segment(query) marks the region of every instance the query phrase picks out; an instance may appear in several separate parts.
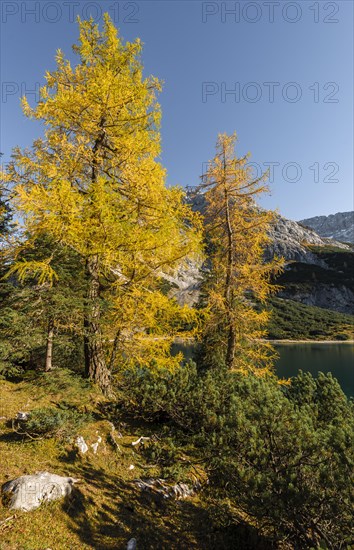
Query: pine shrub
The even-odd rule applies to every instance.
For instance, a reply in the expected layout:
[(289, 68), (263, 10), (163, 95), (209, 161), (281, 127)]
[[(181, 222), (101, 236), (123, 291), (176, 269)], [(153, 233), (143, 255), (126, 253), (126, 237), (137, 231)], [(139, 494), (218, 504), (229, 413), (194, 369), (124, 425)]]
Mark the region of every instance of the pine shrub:
[(54, 437), (61, 441), (67, 441), (76, 435), (79, 429), (86, 423), (93, 419), (89, 414), (84, 414), (71, 407), (66, 408), (64, 403), (60, 408), (52, 407), (40, 408), (32, 410), (29, 414), (27, 419), (18, 421), (17, 431), (31, 438), (50, 438)]

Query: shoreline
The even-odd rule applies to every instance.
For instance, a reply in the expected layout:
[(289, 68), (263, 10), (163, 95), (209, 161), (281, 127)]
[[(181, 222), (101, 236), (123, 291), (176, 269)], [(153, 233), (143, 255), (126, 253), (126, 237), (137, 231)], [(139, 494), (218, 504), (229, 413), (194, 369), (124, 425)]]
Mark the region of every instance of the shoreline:
[(292, 340), (288, 339), (278, 340), (271, 340), (267, 339), (266, 341), (273, 344), (354, 344), (354, 340)]
[[(344, 340), (310, 340), (300, 339), (296, 340), (292, 339), (264, 339), (263, 341), (268, 343), (275, 344), (349, 344), (354, 345), (354, 339)], [(182, 338), (184, 337), (177, 337), (173, 343), (179, 345), (177, 344), (186, 345), (192, 345), (196, 343), (195, 339), (192, 337)]]

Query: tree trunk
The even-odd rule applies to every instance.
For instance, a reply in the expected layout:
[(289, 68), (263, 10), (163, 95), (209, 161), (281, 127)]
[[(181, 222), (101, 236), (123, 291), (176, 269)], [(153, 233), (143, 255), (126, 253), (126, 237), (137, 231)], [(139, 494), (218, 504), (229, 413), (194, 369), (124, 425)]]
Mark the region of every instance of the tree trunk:
[(86, 262), (86, 273), (88, 281), (87, 298), (87, 307), (84, 320), (84, 344), (85, 366), (85, 373), (88, 378), (98, 384), (105, 394), (110, 394), (110, 373), (105, 362), (101, 328), (100, 325), (100, 301), (99, 263), (97, 254), (89, 257)]
[(49, 321), (48, 327), (47, 338), (46, 353), (45, 368), (45, 372), (49, 371), (53, 368), (52, 363), (53, 348), (54, 332), (54, 325), (53, 321)]
[(236, 344), (236, 333), (234, 325), (232, 319), (229, 319), (229, 325), (227, 342), (226, 365), (229, 369), (232, 369), (234, 365), (235, 352)]
[(226, 364), (229, 369), (232, 369), (234, 365), (234, 360), (236, 344), (236, 333), (233, 316), (233, 280), (234, 258), (234, 237), (230, 211), (230, 200), (227, 188), (226, 173), (226, 161), (225, 150), (224, 152), (224, 190), (226, 222), (228, 242), (227, 249), (227, 261), (225, 287), (225, 299), (227, 311), (228, 331), (227, 341)]
[[(100, 323), (100, 292), (99, 269), (99, 259), (97, 254), (91, 254), (86, 261), (86, 275), (88, 283), (87, 294), (87, 301), (84, 319), (84, 344), (85, 372), (87, 377), (99, 385), (103, 392), (107, 395), (111, 393), (110, 374), (105, 362), (101, 328)], [(101, 131), (96, 140), (92, 150), (93, 154), (91, 181), (94, 185), (97, 179), (98, 164), (97, 155), (103, 142), (105, 134), (103, 129), (105, 120), (102, 116), (100, 123)]]

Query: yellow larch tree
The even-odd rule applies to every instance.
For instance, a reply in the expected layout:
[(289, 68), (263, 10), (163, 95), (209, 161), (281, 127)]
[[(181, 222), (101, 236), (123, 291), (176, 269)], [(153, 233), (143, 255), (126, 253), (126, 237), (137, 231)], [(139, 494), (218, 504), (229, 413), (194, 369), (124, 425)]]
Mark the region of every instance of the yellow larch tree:
[(264, 249), (269, 241), (268, 231), (274, 218), (274, 212), (265, 210), (257, 206), (256, 198), (269, 189), (264, 182), (266, 174), (256, 180), (252, 176), (252, 170), (247, 164), (249, 155), (238, 158), (235, 152), (236, 134), (219, 134), (216, 146), (216, 155), (210, 163), (197, 192), (204, 194), (205, 204), (205, 230), (211, 269), (205, 291), (208, 314), (204, 337), (211, 347), (211, 353), (215, 354), (219, 350), (228, 368), (246, 372), (252, 369), (259, 374), (267, 373), (272, 363), (272, 348), (265, 340), (266, 330), (269, 314), (255, 305), (265, 302), (270, 293), (277, 288), (270, 282), (271, 276), (281, 270), (282, 260), (276, 258), (268, 263), (264, 262)]
[[(101, 305), (102, 281), (109, 286), (117, 320), (121, 308), (123, 317), (129, 309), (124, 300), (131, 301), (132, 290), (155, 295), (159, 299), (156, 288), (156, 280), (173, 269), (187, 256), (198, 251), (200, 239), (199, 223), (185, 202), (181, 188), (167, 188), (165, 184), (166, 173), (160, 161), (160, 109), (156, 97), (162, 86), (155, 77), (144, 77), (140, 56), (142, 47), (140, 40), (124, 44), (110, 18), (106, 14), (102, 31), (92, 20), (79, 22), (79, 42), (72, 47), (79, 60), (74, 67), (59, 49), (56, 56), (57, 69), (46, 73), (46, 85), (40, 89), (40, 102), (32, 109), (24, 97), (23, 108), (26, 116), (44, 122), (45, 136), (36, 140), (30, 150), (15, 149), (6, 176), (13, 188), (14, 204), (28, 234), (34, 237), (46, 233), (55, 241), (73, 249), (84, 261), (87, 287), (84, 328), (85, 367), (87, 376), (98, 383), (105, 392), (110, 388), (110, 373), (107, 363), (109, 355), (105, 349), (108, 339), (102, 332), (102, 309)], [(47, 270), (49, 279), (53, 275), (47, 262), (38, 267)]]

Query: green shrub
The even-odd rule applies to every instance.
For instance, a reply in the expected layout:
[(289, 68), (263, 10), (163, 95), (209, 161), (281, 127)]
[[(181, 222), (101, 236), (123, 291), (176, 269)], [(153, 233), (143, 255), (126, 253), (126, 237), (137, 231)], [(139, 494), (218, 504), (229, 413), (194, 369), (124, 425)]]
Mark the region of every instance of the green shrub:
[(172, 437), (166, 437), (158, 440), (153, 439), (143, 445), (140, 451), (146, 460), (159, 467), (161, 477), (174, 482), (184, 481), (188, 479), (187, 471), (188, 471), (190, 465), (181, 459), (181, 448)]
[(289, 390), (282, 391), (275, 380), (261, 380), (249, 377), (237, 382), (234, 395), (227, 410), (217, 416), (213, 429), (207, 424), (208, 430), (202, 429), (199, 435), (199, 443), (210, 467), (210, 484), (220, 495), (233, 500), (235, 504), (257, 520), (258, 525), (268, 533), (273, 533), (274, 538), (283, 539), (300, 548), (317, 548), (321, 543), (330, 548), (349, 547), (351, 536), (353, 498), (351, 492), (350, 479), (353, 474), (354, 454), (354, 418), (353, 409), (347, 401), (338, 384), (333, 378), (322, 375), (314, 383), (309, 374), (299, 381), (295, 380)]
[(337, 340), (341, 341), (345, 341), (350, 339), (350, 335), (346, 333), (339, 333), (334, 335), (334, 339)]
[(253, 518), (262, 532), (278, 541), (285, 540), (295, 548), (316, 548), (320, 545), (329, 548), (349, 548), (351, 533), (353, 500), (350, 479), (353, 474), (354, 456), (354, 409), (343, 393), (337, 381), (330, 375), (320, 374), (316, 380), (309, 373), (300, 373), (289, 386), (280, 386), (275, 376), (262, 379), (251, 376), (241, 376), (223, 369), (211, 369), (201, 374), (192, 362), (173, 375), (166, 374), (155, 377), (147, 373), (130, 373), (125, 380), (125, 397), (121, 397), (121, 408), (154, 421), (162, 421), (170, 427), (170, 440), (163, 437), (163, 443), (148, 445), (145, 451), (152, 461), (171, 472), (174, 465), (177, 473), (181, 465), (179, 446), (188, 451), (194, 445), (192, 455), (202, 462), (209, 477), (209, 489), (213, 497), (227, 498), (234, 506)]
[[(18, 421), (18, 431), (32, 438), (49, 438), (54, 437), (61, 441), (66, 441), (71, 439), (85, 423), (89, 422), (93, 418), (89, 415), (80, 413), (74, 408), (62, 408), (49, 407), (45, 408), (40, 408), (32, 410), (29, 414), (28, 419)], [(65, 407), (64, 403), (61, 407)]]
[(227, 408), (235, 390), (235, 381), (241, 376), (231, 375), (226, 368), (212, 369), (203, 372), (199, 372), (195, 363), (191, 361), (174, 372), (164, 371), (153, 373), (147, 369), (126, 372), (119, 385), (117, 408), (136, 417), (152, 422), (169, 422), (186, 433), (196, 433), (202, 425), (204, 430), (209, 423), (213, 425), (216, 417)]
[(182, 426), (185, 421), (188, 425), (190, 418), (190, 408), (188, 405), (189, 398), (192, 393), (198, 377), (195, 363), (190, 362), (174, 372), (166, 371), (161, 371), (156, 374), (147, 369), (126, 370), (119, 383), (118, 390), (118, 400), (117, 407), (134, 416), (152, 422), (164, 421), (169, 419), (173, 419)]
[[(0, 380), (18, 380), (22, 378), (26, 370), (20, 365), (5, 361), (0, 361)], [(1, 346), (0, 344), (0, 355), (1, 353)]]

